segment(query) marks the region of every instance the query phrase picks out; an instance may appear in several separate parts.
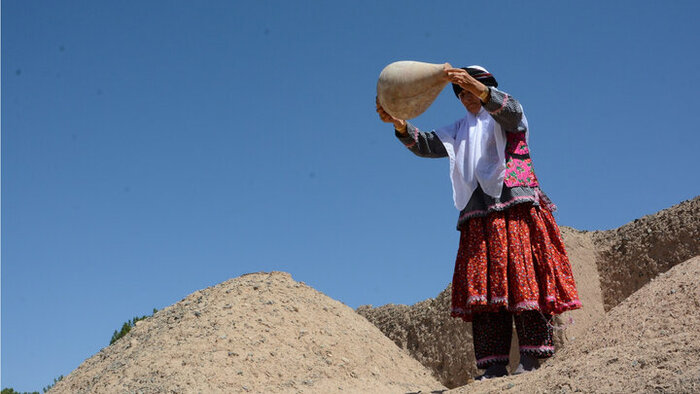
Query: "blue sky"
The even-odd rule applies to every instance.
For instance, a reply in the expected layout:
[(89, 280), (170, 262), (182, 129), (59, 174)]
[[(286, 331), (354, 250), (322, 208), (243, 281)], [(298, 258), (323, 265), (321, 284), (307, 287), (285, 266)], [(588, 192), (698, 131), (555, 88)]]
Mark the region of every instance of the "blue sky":
[[(194, 291), (249, 272), (281, 270), (354, 308), (362, 304), (413, 303), (437, 295), (451, 280), (458, 235), (446, 160), (414, 158), (393, 136), (392, 127), (380, 122), (374, 110), (375, 83), (382, 68), (397, 59), (484, 65), (499, 79), (500, 87), (520, 100), (529, 119), (534, 164), (544, 190), (559, 207), (558, 223), (580, 229), (610, 229), (698, 195), (697, 150), (700, 144), (697, 122), (700, 58), (696, 49), (698, 2), (436, 2), (104, 1), (2, 1), (2, 387), (38, 391), (59, 375), (66, 375), (108, 343), (113, 330), (132, 317), (171, 305)], [(423, 129), (440, 127), (464, 115), (464, 110), (448, 88), (414, 124)]]

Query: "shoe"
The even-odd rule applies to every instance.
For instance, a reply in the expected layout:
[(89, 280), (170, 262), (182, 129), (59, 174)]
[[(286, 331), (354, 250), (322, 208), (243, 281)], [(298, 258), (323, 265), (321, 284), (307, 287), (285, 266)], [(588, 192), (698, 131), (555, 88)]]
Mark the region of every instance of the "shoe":
[(538, 359), (531, 356), (525, 355), (521, 355), (520, 361), (518, 366), (515, 371), (513, 371), (512, 375), (517, 375), (528, 372), (533, 371), (539, 368), (540, 364)]
[(484, 373), (484, 374), (478, 376), (473, 379), (475, 380), (483, 380), (500, 377), (507, 376), (508, 374), (506, 366), (502, 365), (493, 365), (488, 367)]

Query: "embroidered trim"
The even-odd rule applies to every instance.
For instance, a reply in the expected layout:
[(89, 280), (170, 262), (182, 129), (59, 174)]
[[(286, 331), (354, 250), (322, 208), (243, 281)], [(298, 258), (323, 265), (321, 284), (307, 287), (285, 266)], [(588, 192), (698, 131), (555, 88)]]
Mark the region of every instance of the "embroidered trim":
[(581, 301), (580, 300), (576, 300), (566, 303), (560, 304), (560, 307), (568, 308), (571, 307), (581, 307), (582, 305)]
[[(544, 304), (540, 305), (537, 301), (524, 301), (518, 304), (514, 307), (509, 307), (507, 303), (499, 305), (495, 304), (475, 304), (467, 305), (467, 309), (459, 308), (452, 308), (450, 315), (454, 318), (460, 318), (466, 321), (471, 321), (473, 313), (492, 312), (499, 310), (505, 310), (512, 313), (517, 313), (529, 310), (534, 310), (553, 315), (559, 315), (565, 312), (581, 308), (582, 304), (580, 300), (576, 300), (566, 303), (555, 304), (548, 307)], [(560, 330), (565, 328), (574, 321), (569, 315), (569, 322), (562, 327), (554, 326), (549, 323), (547, 324), (554, 329)], [(485, 298), (478, 296), (472, 296), (474, 297)]]
[(509, 95), (504, 93), (504, 97), (502, 105), (500, 108), (494, 111), (489, 111), (490, 114), (495, 114), (501, 111), (505, 107), (509, 97)]
[(539, 302), (535, 301), (523, 301), (517, 304), (516, 304), (513, 310), (517, 311), (522, 310), (529, 310), (538, 309), (539, 307)]
[(540, 309), (548, 311), (548, 313), (556, 315), (556, 314), (560, 314), (564, 312), (581, 308), (582, 304), (580, 300), (576, 300), (565, 303), (561, 303), (557, 304), (556, 302), (552, 302), (553, 305), (549, 308), (545, 307)]
[(520, 351), (521, 350), (526, 350), (545, 351), (554, 351), (555, 347), (553, 346), (543, 345), (541, 346), (519, 346)]
[(487, 298), (484, 296), (474, 295), (467, 298), (467, 304), (471, 304), (475, 302), (473, 301), (477, 301), (486, 302), (487, 300)]
[(494, 356), (490, 356), (482, 358), (476, 361), (477, 364), (482, 364), (491, 361), (508, 361), (509, 359), (509, 355), (492, 355)]
[(543, 202), (543, 206), (551, 212), (555, 212), (558, 208), (557, 207), (542, 190), (538, 188), (539, 189), (536, 189), (535, 195), (537, 198), (536, 202), (537, 201), (538, 203)]
[(459, 221), (473, 214), (482, 213), (486, 214), (491, 211), (496, 211), (501, 210), (520, 201), (536, 201), (536, 197), (533, 195), (526, 195), (524, 196), (517, 196), (506, 202), (498, 203), (490, 206), (488, 210), (476, 210), (465, 213), (460, 216)]

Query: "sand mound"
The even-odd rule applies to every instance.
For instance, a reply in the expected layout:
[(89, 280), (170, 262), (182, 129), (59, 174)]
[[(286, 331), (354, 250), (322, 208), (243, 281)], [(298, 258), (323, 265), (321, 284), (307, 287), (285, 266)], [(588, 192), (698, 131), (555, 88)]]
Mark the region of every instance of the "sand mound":
[(614, 230), (592, 232), (592, 236), (599, 254), (598, 265), (606, 310), (610, 309), (643, 286), (652, 278), (679, 263), (700, 254), (700, 196), (654, 214), (643, 217)]
[(606, 309), (609, 310), (645, 284), (652, 278), (679, 263), (700, 254), (700, 196), (654, 214), (643, 217), (614, 230), (594, 232), (592, 236), (599, 254), (598, 265)]
[[(174, 392), (396, 392), (441, 390), (431, 373), (449, 388), (465, 385), (476, 373), (470, 324), (450, 317), (450, 286), (434, 298), (412, 305), (362, 306), (356, 311), (294, 280), (287, 273), (253, 273), (198, 292), (142, 321), (126, 336), (89, 359), (55, 386), (52, 392), (136, 392), (147, 393)], [(651, 392), (700, 392), (700, 256), (678, 264), (700, 253), (700, 196), (610, 231), (587, 232), (561, 227), (584, 309), (565, 314), (560, 322), (572, 316), (576, 322), (555, 339), (560, 352), (535, 373), (466, 385), (454, 392), (488, 392), (506, 389), (513, 392)], [(514, 339), (511, 361), (517, 362), (517, 343)]]
[(674, 267), (669, 271), (660, 275), (613, 309), (581, 338), (573, 342), (538, 371), (520, 376), (513, 376), (485, 382), (476, 382), (450, 392), (459, 393), (486, 393), (504, 390), (521, 393), (602, 392), (618, 393), (647, 392), (682, 393), (700, 392), (700, 280), (700, 255)]
[(182, 392), (224, 393), (235, 392), (396, 392), (419, 391), (428, 392), (442, 388), (429, 371), (389, 340), (374, 326), (350, 308), (291, 278), (290, 274), (275, 272), (246, 275), (194, 293), (177, 303), (156, 313), (152, 318), (139, 322), (130, 333), (86, 361), (54, 387), (51, 393), (101, 393), (130, 392), (149, 393)]
[[(454, 388), (466, 384), (477, 372), (472, 343), (471, 324), (450, 316), (451, 301), (451, 286), (449, 286), (434, 299), (428, 299), (412, 306), (398, 305), (387, 305), (376, 308), (361, 306), (356, 311), (378, 326), (382, 332), (399, 346), (409, 351), (411, 355), (431, 370), (446, 387)], [(569, 315), (574, 318), (574, 324), (569, 326), (566, 333), (559, 331), (555, 343), (559, 347), (579, 336), (604, 315), (601, 290), (596, 267), (596, 255), (589, 233), (581, 232), (570, 228), (562, 227), (562, 235), (564, 239), (581, 299), (585, 308), (565, 314), (558, 319), (560, 324), (568, 320)], [(511, 364), (517, 363), (518, 359), (517, 335), (513, 335), (511, 352)]]
[(472, 345), (471, 324), (450, 317), (450, 306), (451, 288), (449, 287), (435, 298), (423, 301), (412, 306), (400, 305), (386, 305), (376, 308), (368, 306), (362, 306), (357, 309), (357, 313), (364, 316), (379, 328), (383, 333), (400, 347), (407, 350), (410, 354), (433, 372), (443, 385), (450, 388), (465, 385), (468, 379), (477, 373)]

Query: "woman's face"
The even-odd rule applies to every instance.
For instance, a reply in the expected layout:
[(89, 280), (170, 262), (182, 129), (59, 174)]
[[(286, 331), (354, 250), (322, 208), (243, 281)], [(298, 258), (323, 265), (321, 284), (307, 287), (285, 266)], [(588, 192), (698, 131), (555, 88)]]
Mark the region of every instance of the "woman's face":
[(477, 114), (480, 110), (482, 105), (480, 99), (476, 96), (466, 90), (462, 90), (459, 94), (459, 98), (462, 103), (467, 110), (468, 111), (473, 114)]

